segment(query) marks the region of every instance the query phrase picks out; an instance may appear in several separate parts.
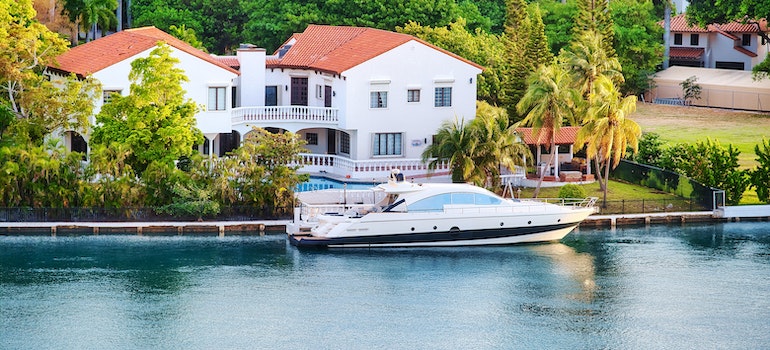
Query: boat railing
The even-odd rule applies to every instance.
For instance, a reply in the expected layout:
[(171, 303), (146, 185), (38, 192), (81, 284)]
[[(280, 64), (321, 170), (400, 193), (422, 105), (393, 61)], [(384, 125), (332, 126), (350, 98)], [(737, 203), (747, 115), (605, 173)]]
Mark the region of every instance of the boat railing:
[(584, 198), (540, 198), (520, 199), (520, 201), (525, 202), (529, 201), (533, 202), (537, 202), (554, 204), (562, 206), (573, 207), (587, 207), (585, 208), (593, 207), (598, 200), (598, 197), (588, 197)]
[(309, 222), (317, 221), (318, 215), (325, 215), (338, 214), (343, 215), (355, 213), (361, 215), (372, 210), (374, 206), (371, 204), (303, 204), (300, 205), (300, 218), (302, 221)]

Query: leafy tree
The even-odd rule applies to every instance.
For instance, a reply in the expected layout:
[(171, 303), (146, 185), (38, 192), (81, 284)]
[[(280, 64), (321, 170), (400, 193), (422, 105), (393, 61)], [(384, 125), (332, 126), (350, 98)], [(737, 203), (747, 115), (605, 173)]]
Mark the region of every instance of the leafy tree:
[[(533, 126), (533, 135), (537, 135), (537, 146), (546, 145), (551, 152), (551, 156), (547, 164), (554, 166), (558, 166), (556, 159), (557, 149), (555, 137), (558, 131), (564, 123), (574, 124), (573, 107), (580, 98), (578, 92), (572, 88), (569, 73), (556, 64), (541, 67), (537, 72), (530, 77), (527, 91), (517, 106), (518, 112), (525, 117), (521, 124)], [(538, 196), (545, 172), (542, 172), (532, 197)]]
[(94, 128), (91, 140), (92, 145), (104, 145), (110, 147), (119, 144), (126, 144), (132, 151), (126, 162), (137, 174), (142, 174), (152, 162), (158, 162), (171, 165), (182, 156), (190, 156), (193, 152), (193, 146), (203, 141), (201, 133), (195, 126), (195, 114), (199, 108), (191, 99), (185, 99), (185, 93), (180, 84), (188, 80), (182, 70), (174, 66), (179, 60), (171, 56), (171, 49), (165, 44), (160, 44), (145, 58), (138, 58), (131, 63), (132, 68), (129, 77), (131, 83), (129, 96), (115, 96), (105, 105), (97, 116), (97, 124)]
[(645, 132), (639, 141), (637, 152), (633, 152), (632, 160), (638, 163), (661, 167), (660, 160), (663, 149), (664, 142), (660, 138), (659, 134), (652, 132)]
[(759, 145), (755, 145), (755, 153), (758, 157), (756, 159), (758, 163), (757, 167), (750, 172), (751, 180), (751, 185), (757, 192), (758, 199), (764, 202), (770, 202), (770, 142), (766, 139), (763, 138), (761, 149)]
[(144, 205), (144, 190), (141, 182), (128, 162), (132, 152), (130, 146), (126, 144), (116, 143), (109, 146), (92, 143), (88, 166), (85, 173), (85, 179), (87, 184), (83, 189), (83, 205), (88, 206), (111, 208), (119, 208), (138, 207)]
[(608, 56), (606, 51), (603, 48), (603, 40), (601, 35), (592, 31), (584, 31), (570, 44), (569, 50), (563, 50), (560, 54), (559, 60), (571, 74), (573, 85), (583, 95), (584, 99), (589, 99), (593, 93), (594, 83), (601, 76), (606, 76), (615, 81), (622, 81), (621, 67), (617, 58)]
[(699, 100), (702, 89), (700, 85), (696, 83), (698, 77), (692, 76), (679, 83), (682, 88), (685, 104), (690, 105), (693, 99)]
[(577, 0), (577, 14), (575, 18), (575, 24), (572, 31), (579, 37), (583, 32), (594, 32), (598, 34), (601, 39), (602, 45), (601, 46), (607, 57), (617, 57), (614, 46), (615, 36), (614, 27), (614, 23), (610, 14), (609, 0)]
[(298, 160), (298, 154), (304, 150), (304, 142), (292, 133), (272, 134), (263, 129), (255, 128), (244, 137), (243, 145), (219, 161), (214, 163), (212, 172), (214, 197), (226, 205), (237, 205), (264, 206), (274, 208), (289, 207), (293, 202), (293, 190), (298, 184), (307, 180), (307, 174), (302, 175), (295, 173), (299, 166), (295, 165)]
[(438, 164), (445, 162), (449, 164), (453, 182), (471, 182), (491, 188), (499, 184), (500, 168), (502, 166), (512, 169), (518, 165), (523, 165), (523, 160), (529, 156), (529, 150), (521, 141), (515, 131), (516, 125), (509, 125), (507, 116), (504, 109), (492, 106), (485, 102), (478, 102), (476, 118), (467, 123), (461, 120), (456, 120), (452, 123), (444, 122), (437, 132), (436, 142), (428, 146), (422, 155), (424, 161), (433, 158), (429, 164), (429, 169), (435, 169)]
[(608, 182), (610, 169), (617, 166), (629, 147), (636, 153), (638, 146), (638, 140), (641, 135), (641, 127), (627, 116), (636, 110), (636, 100), (634, 96), (623, 97), (610, 78), (601, 74), (594, 82), (595, 86), (589, 101), (590, 106), (587, 113), (587, 118), (578, 134), (578, 140), (576, 144), (578, 148), (587, 143), (586, 153), (589, 158), (597, 158), (599, 165), (597, 173), (604, 169), (604, 177), (599, 179), (605, 183), (601, 186), (604, 192), (604, 204), (607, 199)]
[(574, 184), (567, 184), (562, 186), (559, 190), (558, 194), (558, 198), (586, 198), (587, 194), (584, 188), (578, 185)]
[(202, 41), (198, 40), (197, 36), (195, 32), (192, 28), (187, 28), (185, 24), (178, 25), (180, 26), (172, 25), (169, 28), (169, 33), (175, 37), (191, 45), (192, 46), (205, 52), (208, 52), (206, 48), (204, 47)]
[(650, 89), (652, 82), (650, 77), (655, 71), (657, 66), (662, 63), (663, 55), (663, 46), (660, 39), (663, 35), (663, 30), (658, 23), (659, 19), (653, 12), (653, 3), (648, 0), (615, 0), (610, 2), (611, 17), (615, 25), (615, 48), (618, 60), (622, 68), (624, 80), (621, 86), (622, 93), (637, 95)]
[(694, 145), (688, 145), (685, 155), (677, 166), (679, 171), (689, 177), (705, 185), (725, 190), (726, 194), (726, 201), (728, 205), (738, 205), (749, 183), (749, 175), (747, 170), (740, 170), (738, 161), (739, 151), (730, 145), (725, 148), (716, 140), (708, 139), (704, 142), (699, 142)]
[(55, 57), (67, 50), (67, 42), (35, 20), (35, 14), (30, 0), (1, 2), (0, 13), (0, 103), (10, 108), (15, 120), (9, 126), (12, 135), (22, 143), (30, 141), (41, 145), (43, 137), (58, 128), (70, 128), (83, 130), (87, 124), (87, 118), (91, 115), (93, 106), (92, 101), (88, 96), (98, 93), (98, 87), (89, 79), (79, 81), (72, 76), (49, 79), (42, 74), (48, 65), (55, 65)]
[(78, 192), (80, 179), (82, 178), (81, 162), (82, 154), (74, 152), (67, 152), (56, 139), (52, 139), (41, 146), (25, 144), (20, 145), (16, 144), (0, 147), (0, 199), (5, 207), (67, 207), (80, 205)]
[(435, 158), (428, 163), (430, 171), (434, 170), (439, 164), (446, 162), (450, 169), (452, 182), (458, 183), (463, 182), (472, 177), (476, 171), (475, 164), (471, 155), (475, 150), (477, 143), (474, 137), (469, 124), (464, 122), (464, 119), (455, 119), (455, 122), (444, 121), (437, 132), (434, 142), (425, 149), (422, 155), (423, 163), (431, 158)]
[(101, 26), (103, 30), (108, 30), (117, 27), (117, 19), (115, 13), (118, 5), (116, 0), (64, 0), (64, 11), (68, 17), (76, 26), (75, 35), (72, 42), (76, 44), (79, 36), (78, 29), (81, 27), (87, 31), (86, 39), (89, 41), (96, 38), (98, 27)]
[(567, 47), (572, 40), (573, 34), (574, 19), (577, 13), (576, 1), (537, 1), (542, 11), (542, 17), (545, 24), (545, 35), (548, 39), (550, 49), (553, 54), (558, 54), (562, 49)]

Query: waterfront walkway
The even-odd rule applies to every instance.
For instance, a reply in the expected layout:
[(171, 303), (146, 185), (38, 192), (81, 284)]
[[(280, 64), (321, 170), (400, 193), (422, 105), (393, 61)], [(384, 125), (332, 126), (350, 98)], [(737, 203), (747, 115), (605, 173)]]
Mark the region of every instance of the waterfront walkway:
[[(121, 234), (152, 235), (169, 235), (210, 236), (284, 234), (286, 225), (292, 220), (256, 220), (254, 221), (214, 221), (192, 222), (0, 222), (0, 235), (98, 235)], [(712, 211), (645, 213), (634, 214), (590, 215), (579, 227), (613, 227), (626, 225), (679, 224), (698, 222), (721, 222), (747, 220), (770, 220), (770, 205), (753, 205), (749, 206), (725, 207)]]

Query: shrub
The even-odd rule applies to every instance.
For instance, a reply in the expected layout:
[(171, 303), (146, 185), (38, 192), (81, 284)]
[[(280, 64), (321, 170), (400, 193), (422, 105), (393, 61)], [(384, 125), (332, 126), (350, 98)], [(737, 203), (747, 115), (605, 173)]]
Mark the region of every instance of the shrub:
[(581, 186), (574, 184), (567, 184), (562, 186), (558, 193), (558, 198), (583, 198), (587, 197), (586, 191)]
[(751, 186), (755, 188), (757, 193), (758, 198), (760, 201), (767, 202), (770, 200), (770, 143), (767, 139), (763, 139), (761, 149), (759, 145), (755, 145), (755, 153), (757, 156), (756, 160), (759, 164), (755, 169), (751, 171)]

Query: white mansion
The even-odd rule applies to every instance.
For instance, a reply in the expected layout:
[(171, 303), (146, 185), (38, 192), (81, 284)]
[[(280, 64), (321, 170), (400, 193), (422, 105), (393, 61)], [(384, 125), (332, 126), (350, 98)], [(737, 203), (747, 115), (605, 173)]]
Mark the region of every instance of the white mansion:
[[(189, 79), (184, 85), (188, 97), (204, 108), (196, 115), (198, 128), (205, 134), (206, 142), (198, 147), (202, 153), (222, 155), (238, 146), (243, 136), (255, 126), (278, 132), (285, 130), (297, 133), (307, 142), (308, 153), (303, 154), (304, 170), (312, 172), (322, 171), (342, 177), (365, 179), (380, 178), (397, 166), (409, 175), (426, 172), (420, 156), (443, 121), (459, 118), (470, 120), (475, 116), (476, 78), (483, 67), (409, 35), (368, 28), (310, 25), (301, 33), (294, 34), (271, 56), (263, 49), (243, 44), (235, 56), (217, 56), (206, 54), (154, 27), (125, 30), (76, 47), (58, 58), (58, 66), (48, 67), (52, 75), (74, 73), (82, 77), (90, 75), (100, 82), (106, 97), (113, 92), (128, 94), (130, 63), (136, 58), (147, 57), (158, 42), (167, 42)], [(88, 136), (65, 130), (62, 137), (71, 150), (88, 151)], [(96, 104), (97, 112), (105, 100), (101, 99)]]

